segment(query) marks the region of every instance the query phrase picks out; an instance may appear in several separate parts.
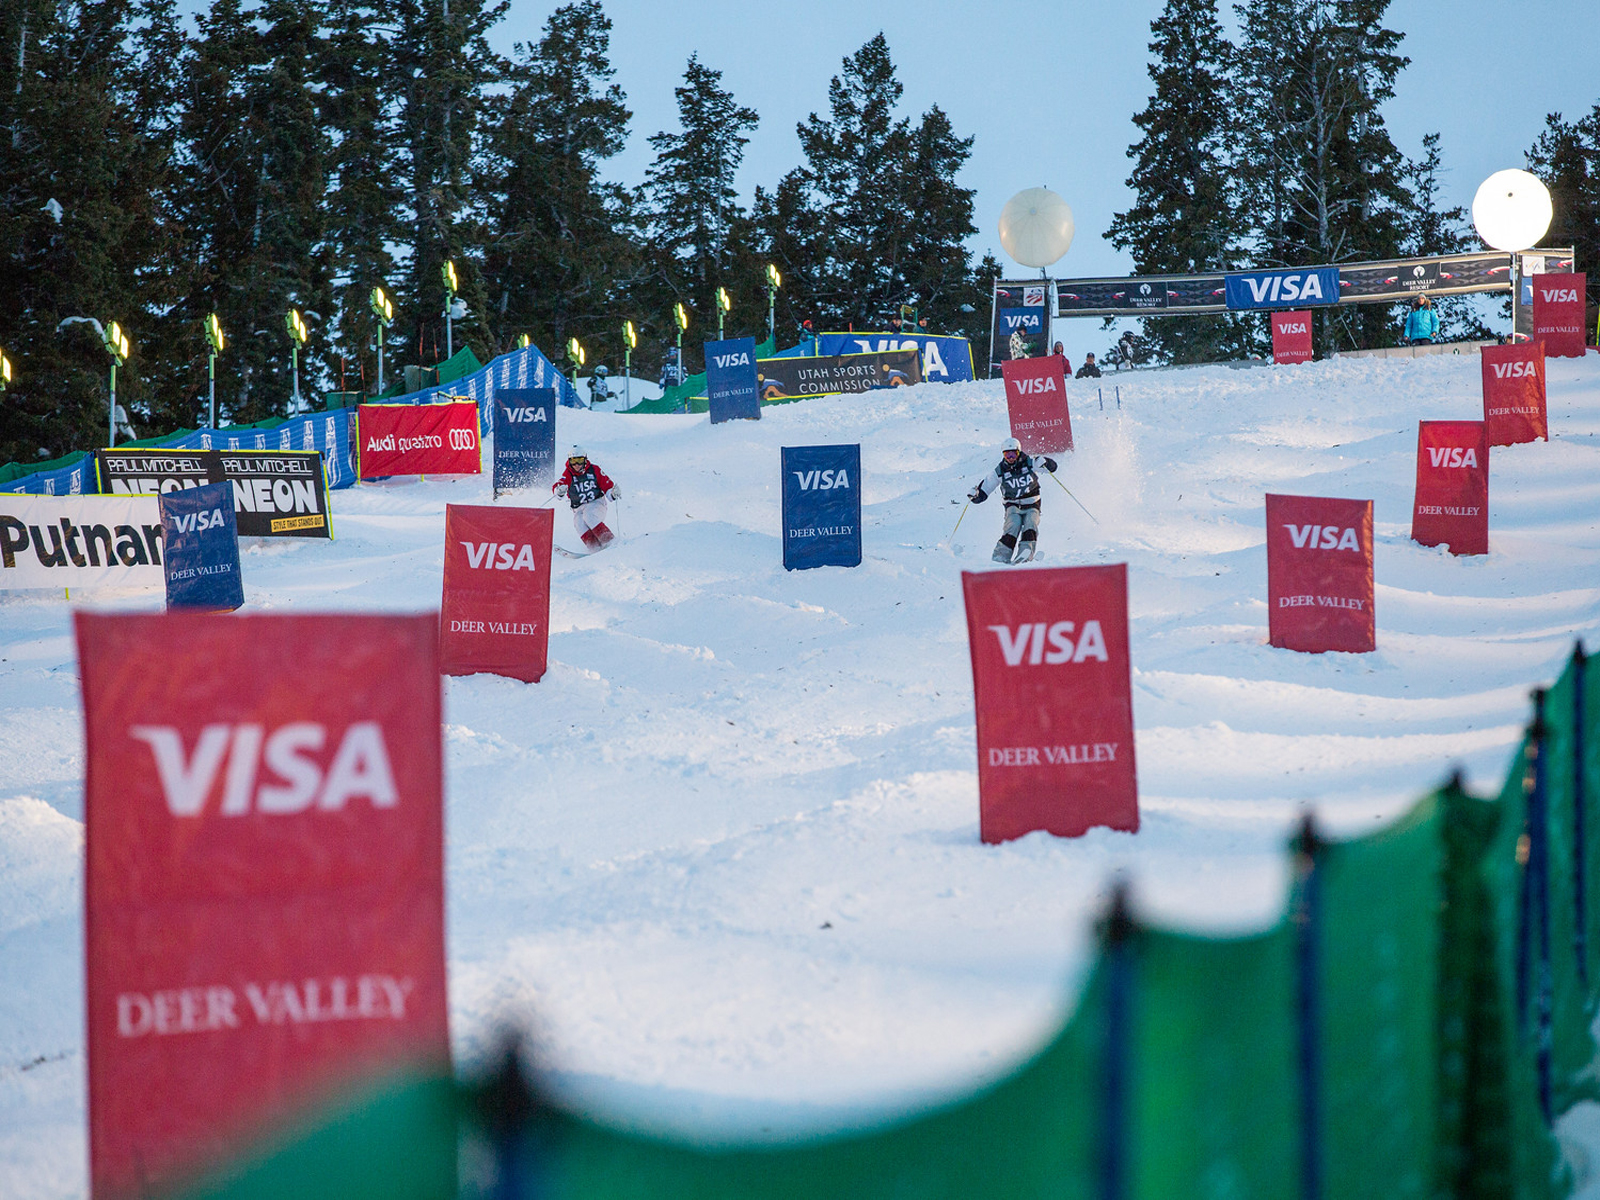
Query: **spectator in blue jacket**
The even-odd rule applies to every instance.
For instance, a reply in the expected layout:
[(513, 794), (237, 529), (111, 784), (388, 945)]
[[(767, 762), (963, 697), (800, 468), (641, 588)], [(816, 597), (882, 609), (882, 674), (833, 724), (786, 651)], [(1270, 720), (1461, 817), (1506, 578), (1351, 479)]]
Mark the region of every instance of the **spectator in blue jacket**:
[(1438, 316), (1426, 294), (1416, 298), (1406, 320), (1405, 336), (1409, 344), (1415, 345), (1431, 343), (1437, 335), (1439, 328)]

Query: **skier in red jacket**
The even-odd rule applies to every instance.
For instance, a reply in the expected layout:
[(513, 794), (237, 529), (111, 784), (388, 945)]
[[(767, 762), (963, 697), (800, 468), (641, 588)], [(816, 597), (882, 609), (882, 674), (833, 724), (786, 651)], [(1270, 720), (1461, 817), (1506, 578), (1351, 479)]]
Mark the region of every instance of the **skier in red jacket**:
[(620, 492), (613, 481), (594, 463), (590, 461), (582, 448), (574, 446), (566, 462), (565, 469), (552, 488), (556, 495), (568, 499), (572, 509), (575, 526), (585, 546), (592, 552), (602, 549), (614, 540), (614, 533), (606, 526), (607, 501), (620, 499)]

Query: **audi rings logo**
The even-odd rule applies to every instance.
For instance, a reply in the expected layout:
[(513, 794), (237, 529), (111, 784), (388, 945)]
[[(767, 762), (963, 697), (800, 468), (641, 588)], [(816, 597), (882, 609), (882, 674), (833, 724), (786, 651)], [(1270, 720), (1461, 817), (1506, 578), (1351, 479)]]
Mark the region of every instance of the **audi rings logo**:
[(454, 428), (449, 431), (449, 438), (451, 449), (457, 451), (464, 451), (476, 449), (477, 444), (475, 430)]

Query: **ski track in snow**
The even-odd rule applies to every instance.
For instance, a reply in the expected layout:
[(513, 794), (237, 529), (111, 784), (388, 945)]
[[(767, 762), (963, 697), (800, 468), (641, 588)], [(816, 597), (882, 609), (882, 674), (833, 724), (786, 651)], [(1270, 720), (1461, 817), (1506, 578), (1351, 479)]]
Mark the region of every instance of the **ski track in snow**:
[[(446, 681), (448, 927), (453, 1035), (463, 1061), (483, 1053), (505, 1021), (531, 1022), (570, 1096), (631, 1121), (757, 1135), (865, 1119), (1002, 1074), (1067, 1016), (1091, 946), (1090, 924), (1120, 872), (1150, 918), (1218, 932), (1258, 928), (1279, 913), (1286, 881), (1285, 837), (1308, 804), (1339, 833), (1376, 827), (1459, 764), (1479, 788), (1498, 786), (1535, 683), (1553, 678), (1576, 636), (1600, 631), (1600, 358), (1549, 362), (1552, 442), (1493, 450), (1490, 556), (1462, 560), (1408, 541), (1417, 419), (1480, 416), (1479, 360), (1469, 356), (1153, 372), (1069, 384), (1077, 446), (1062, 476), (1100, 523), (1046, 484), (1039, 567), (1128, 561), (1142, 832), (980, 845), (970, 672), (958, 572), (988, 569), (1000, 505), (973, 506), (948, 546), (962, 493), (991, 466), (1007, 427), (999, 380), (778, 405), (754, 423), (559, 410), (558, 448), (580, 441), (624, 489), (619, 544), (596, 557), (553, 562), (551, 670), (538, 686), (485, 676)], [(15, 1197), (81, 1196), (86, 1188), (81, 939), (82, 748), (70, 605), (54, 595), (0, 592), (0, 1194)], [(431, 610), (439, 606), (443, 504), (487, 502), (487, 477), (369, 485), (333, 494), (335, 540), (248, 543), (243, 559), (248, 611)], [(1266, 646), (1263, 492), (1374, 499), (1379, 650), (1369, 655), (1302, 655)], [(860, 440), (866, 559), (860, 568), (787, 573), (780, 567), (778, 447)], [(99, 607), (150, 610), (161, 602), (150, 593), (92, 597)], [(578, 544), (563, 510), (557, 541)]]

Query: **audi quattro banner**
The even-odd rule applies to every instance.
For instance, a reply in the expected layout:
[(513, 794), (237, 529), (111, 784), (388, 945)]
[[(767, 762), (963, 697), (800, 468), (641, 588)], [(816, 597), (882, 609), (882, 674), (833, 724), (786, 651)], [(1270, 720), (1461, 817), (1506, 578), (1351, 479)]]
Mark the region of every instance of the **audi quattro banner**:
[(1097, 824), (1134, 832), (1139, 828), (1127, 616), (1126, 564), (962, 574), (976, 702), (981, 839), (997, 843), (1041, 829), (1060, 836), (1078, 836)]
[(322, 456), (317, 450), (128, 450), (102, 449), (94, 452), (99, 491), (112, 494), (160, 494), (222, 481), (231, 482), (238, 529), (240, 536), (331, 537), (331, 521)]
[(1313, 653), (1330, 651), (1367, 652), (1375, 650), (1373, 507), (1372, 501), (1267, 494), (1266, 498), (1269, 642), (1274, 647)]
[(704, 343), (709, 420), (712, 424), (734, 419), (760, 419), (760, 406), (754, 338), (742, 338)]
[(1275, 312), (1271, 315), (1273, 362), (1281, 364), (1309, 362), (1313, 360), (1313, 348), (1311, 322), (1311, 313), (1307, 311), (1295, 311)]
[(789, 570), (829, 566), (856, 567), (862, 562), (860, 474), (860, 445), (786, 447), (781, 448), (783, 547), (783, 566)]
[(826, 356), (786, 357), (756, 360), (761, 400), (770, 401), (795, 397), (837, 394), (851, 394), (892, 387), (913, 385), (922, 382), (920, 353), (914, 348), (894, 351)]
[(1065, 363), (1061, 355), (1051, 355), (1038, 358), (1004, 362), (1002, 369), (1011, 433), (1028, 453), (1069, 451), (1074, 449), (1065, 382)]
[(1548, 438), (1546, 394), (1545, 347), (1539, 340), (1500, 346), (1481, 347), (1482, 385), (1484, 416), (1490, 446), (1508, 445)]
[[(299, 1110), (390, 1072), (449, 1073), (443, 922), (441, 713), (437, 617), (213, 615), (78, 615), (76, 620), (86, 741), (86, 1006), (91, 1193), (99, 1200), (159, 1194), (269, 1137)], [(453, 1192), (454, 1162), (417, 1161), (418, 1195)], [(418, 1113), (417, 1143), (429, 1142)]]
[(1419, 426), (1417, 477), (1411, 538), (1423, 545), (1447, 545), (1453, 555), (1472, 555), (1488, 553), (1488, 467), (1489, 443), (1484, 421), (1420, 421)]
[(453, 505), (446, 505), (445, 548), (441, 618), (441, 670), (450, 676), (489, 673), (536, 683), (547, 670), (550, 596), (550, 575), (554, 518), (552, 509)]
[(163, 526), (156, 496), (42, 495), (0, 494), (0, 589), (50, 588), (67, 589), (107, 586), (159, 588), (163, 586)]
[(1226, 274), (1224, 287), (1227, 305), (1230, 310), (1253, 310), (1307, 306), (1324, 306), (1338, 303), (1340, 296), (1340, 272), (1338, 267), (1316, 267), (1312, 268), (1291, 268)]
[(368, 480), (400, 475), (481, 474), (477, 406), (471, 400), (428, 404), (360, 405), (358, 411), (358, 478)]
[(1585, 353), (1585, 273), (1545, 274), (1532, 276), (1532, 338), (1544, 342), (1545, 354), (1552, 357), (1583, 357)]
[(236, 610), (244, 604), (237, 527), (234, 517), (232, 486), (224, 482), (166, 493), (158, 497), (164, 532), (167, 607), (219, 612)]
[(530, 488), (548, 488), (555, 479), (555, 426), (556, 388), (504, 389), (497, 391), (492, 402), (494, 439), (493, 491), (496, 496), (505, 491)]

